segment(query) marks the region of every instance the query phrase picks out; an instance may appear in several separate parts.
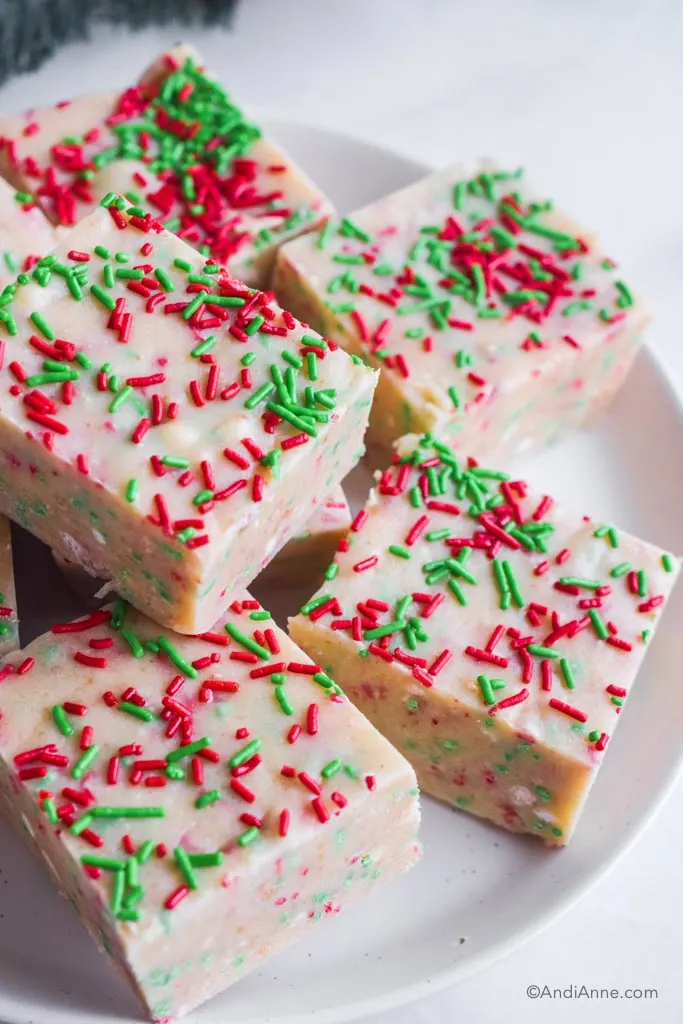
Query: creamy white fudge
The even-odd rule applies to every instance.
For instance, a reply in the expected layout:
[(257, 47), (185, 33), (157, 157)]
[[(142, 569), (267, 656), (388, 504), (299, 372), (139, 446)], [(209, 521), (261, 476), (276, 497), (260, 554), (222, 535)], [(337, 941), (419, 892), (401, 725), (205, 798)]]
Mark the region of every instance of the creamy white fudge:
[(54, 229), (28, 193), (18, 192), (4, 181), (0, 179), (0, 289), (14, 281), (18, 273), (31, 269), (39, 258), (47, 254), (58, 243)]
[(10, 523), (4, 516), (0, 516), (0, 658), (19, 647), (18, 620), (13, 564)]
[(389, 458), (394, 440), (408, 432), (437, 431), (467, 455), (494, 451), (497, 456), (544, 445), (596, 415), (609, 403), (631, 366), (648, 314), (593, 238), (562, 213), (519, 172), (510, 173), (489, 162), (457, 165), (428, 177), (284, 247), (278, 256), (274, 284), (279, 300), (296, 315), (383, 371), (370, 423), (369, 444)]
[(269, 956), (308, 933), (309, 927), (413, 864), (419, 854), (417, 785), (411, 766), (344, 697), (332, 680), (306, 657), (246, 592), (206, 636), (190, 638), (170, 634), (121, 603), (46, 634), (3, 664), (0, 730), (0, 803), (39, 855), (102, 949), (137, 993), (153, 1020), (175, 1018), (239, 979)]
[(6, 469), (0, 481), (0, 509), (43, 540), (60, 556), (82, 564), (91, 574), (113, 580), (116, 591), (156, 620), (182, 633), (207, 630), (225, 608), (231, 587), (248, 583), (305, 523), (360, 457), (376, 374), (296, 321), (267, 294), (250, 289), (113, 193), (28, 275), (22, 275), (0, 295), (0, 330), (5, 334), (8, 353), (0, 373), (0, 450)]
[(551, 845), (564, 845), (574, 829), (679, 570), (678, 560), (610, 525), (580, 515), (501, 472), (462, 459), (440, 440), (405, 439), (394, 464), (383, 474), (364, 511), (355, 518), (346, 549), (337, 554), (322, 588), (290, 623), (292, 637), (337, 680), (348, 696), (413, 764), (423, 791), (513, 831), (534, 833)]
[(175, 233), (252, 285), (266, 287), (278, 244), (322, 223), (333, 212), (329, 201), (278, 145), (263, 137), (260, 128), (249, 121), (216, 80), (205, 71), (200, 56), (187, 46), (179, 46), (157, 59), (136, 84), (123, 91), (88, 95), (0, 120), (0, 172), (20, 190), (33, 194), (55, 224), (72, 225), (92, 210), (108, 191), (117, 191), (150, 209)]

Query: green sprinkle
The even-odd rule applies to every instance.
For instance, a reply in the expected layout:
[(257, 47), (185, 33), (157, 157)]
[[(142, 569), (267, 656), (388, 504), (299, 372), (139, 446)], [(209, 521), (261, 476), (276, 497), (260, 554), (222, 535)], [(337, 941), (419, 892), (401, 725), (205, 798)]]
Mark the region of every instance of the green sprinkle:
[(616, 279), (615, 286), (619, 294), (619, 298), (616, 304), (621, 308), (625, 308), (634, 304), (634, 298), (632, 293), (626, 284), (622, 281)]
[(397, 632), (404, 629), (406, 624), (405, 619), (397, 619), (385, 625), (381, 626), (365, 631), (363, 635), (365, 640), (371, 641)]
[(120, 635), (128, 645), (134, 657), (138, 659), (144, 657), (144, 649), (142, 644), (136, 635), (129, 629), (124, 627), (120, 629)]
[(259, 837), (260, 831), (257, 827), (253, 826), (248, 829), (238, 837), (237, 842), (240, 847), (245, 847), (251, 844)]
[(105, 247), (101, 245), (95, 245), (94, 250), (95, 254), (99, 256), (103, 259), (107, 260), (111, 258), (111, 254), (109, 250)]
[(525, 603), (523, 598), (513, 569), (508, 561), (503, 560), (501, 564), (504, 573), (507, 580), (510, 595), (519, 608), (523, 608)]
[(638, 596), (642, 598), (646, 597), (647, 593), (647, 576), (644, 570), (639, 570), (636, 575), (637, 577), (637, 588)]
[(118, 599), (112, 612), (109, 622), (109, 626), (113, 629), (117, 630), (120, 629), (124, 622), (128, 606), (125, 601)]
[(481, 675), (476, 678), (484, 701), (487, 705), (492, 705), (495, 703), (495, 699), (490, 682), (486, 676)]
[(155, 717), (153, 712), (149, 709), (145, 707), (141, 707), (131, 702), (123, 701), (118, 704), (118, 709), (147, 723), (151, 722)]
[(186, 757), (192, 756), (211, 745), (211, 741), (208, 737), (204, 737), (189, 744), (184, 745), (172, 751), (166, 755), (166, 762), (171, 763), (176, 762)]
[(228, 760), (228, 764), (231, 768), (241, 766), (260, 750), (262, 745), (260, 739), (254, 739), (248, 743), (237, 752)]
[(164, 652), (175, 667), (188, 678), (196, 679), (198, 674), (196, 669), (191, 665), (185, 661), (180, 653), (166, 637), (160, 636), (156, 641), (160, 650)]
[(181, 313), (181, 317), (186, 321), (192, 318), (194, 315), (206, 301), (206, 293), (202, 291), (196, 294), (192, 300), (186, 304)]
[(609, 637), (609, 633), (597, 609), (589, 609), (588, 614), (595, 632), (598, 637), (603, 640), (607, 639)]
[(109, 407), (109, 413), (115, 413), (127, 400), (134, 392), (133, 386), (125, 385), (115, 396)]
[(319, 251), (325, 249), (332, 235), (336, 231), (336, 227), (333, 222), (328, 220), (323, 226), (319, 233), (316, 243), (316, 247)]
[(303, 360), (294, 353), (286, 349), (281, 352), (282, 359), (289, 363), (293, 367), (299, 369), (303, 368)]
[(195, 807), (198, 809), (202, 809), (207, 806), (217, 802), (221, 800), (221, 794), (219, 790), (216, 789), (208, 791), (200, 795), (195, 801)]
[(553, 648), (535, 644), (529, 644), (526, 649), (529, 653), (542, 658), (549, 658), (554, 659), (559, 657), (559, 653)]
[(34, 312), (29, 315), (31, 320), (35, 326), (43, 335), (48, 341), (54, 341), (56, 336), (54, 332), (45, 320), (41, 313), (37, 312)]
[(461, 405), (461, 401), (456, 387), (452, 385), (448, 387), (448, 394), (455, 409), (459, 409)]
[(598, 580), (585, 579), (580, 577), (575, 577), (567, 576), (565, 577), (560, 577), (559, 581), (562, 585), (590, 589), (599, 589), (603, 584)]
[(273, 691), (276, 699), (281, 709), (285, 715), (291, 715), (295, 712), (289, 701), (284, 688), (282, 685), (277, 685)]
[(108, 208), (115, 204), (118, 197), (116, 193), (112, 192), (108, 192), (100, 201), (100, 205), (105, 208)]
[(210, 335), (197, 345), (191, 352), (191, 356), (194, 358), (198, 358), (212, 349), (217, 343), (217, 335)]
[(559, 666), (566, 688), (572, 690), (575, 688), (575, 681), (570, 663), (566, 658), (561, 658), (559, 661)]
[(57, 813), (56, 803), (53, 797), (46, 797), (42, 803), (42, 807), (46, 814), (51, 825), (58, 825), (60, 820)]
[(334, 579), (337, 575), (339, 571), (339, 564), (336, 562), (331, 562), (327, 567), (325, 571), (324, 577), (326, 581), (330, 581)]
[(321, 776), (325, 779), (331, 778), (339, 772), (342, 767), (342, 763), (340, 759), (336, 758), (329, 762), (324, 767), (321, 772)]
[(140, 864), (144, 864), (151, 856), (155, 848), (154, 840), (148, 839), (141, 844), (136, 854), (137, 859)]
[(194, 505), (199, 506), (209, 501), (213, 498), (213, 491), (206, 489), (202, 489), (192, 500)]
[(324, 672), (316, 672), (312, 677), (315, 682), (326, 689), (330, 689), (336, 686), (336, 685), (329, 675)]
[(183, 259), (179, 258), (174, 258), (173, 265), (179, 269), (189, 274), (193, 269), (191, 264), (187, 261)]
[(154, 270), (154, 274), (162, 288), (167, 292), (171, 292), (175, 290), (173, 282), (167, 273), (163, 268), (159, 267)]
[(67, 737), (73, 735), (74, 729), (65, 712), (61, 705), (55, 705), (52, 709), (52, 715), (54, 723), (62, 734)]
[(93, 284), (90, 288), (91, 294), (103, 305), (111, 312), (115, 309), (116, 304), (114, 299), (98, 284)]
[(101, 748), (99, 744), (92, 744), (81, 756), (73, 767), (71, 773), (73, 779), (81, 779), (88, 770), (100, 752)]
[(221, 866), (224, 860), (224, 855), (222, 851), (216, 851), (214, 852), (198, 853), (188, 854), (188, 859), (191, 865), (198, 868), (216, 867)]
[(592, 303), (587, 300), (578, 300), (567, 305), (562, 311), (563, 316), (568, 317), (582, 311), (588, 310), (592, 308)]
[(125, 870), (126, 862), (122, 860), (94, 855), (88, 854), (84, 854), (79, 858), (82, 864), (107, 870), (121, 872)]
[(93, 819), (91, 814), (86, 813), (70, 827), (69, 831), (74, 835), (79, 835), (91, 825)]
[(671, 555), (665, 552), (661, 557), (661, 563), (664, 571), (668, 573), (673, 571), (675, 566), (675, 562)]
[(251, 410), (262, 401), (267, 398), (270, 394), (276, 390), (275, 385), (269, 381), (265, 383), (254, 392), (244, 404), (245, 408)]
[(410, 559), (411, 555), (410, 551), (406, 548), (398, 545), (391, 545), (387, 548), (389, 552), (398, 557), (405, 559)]
[(234, 623), (227, 622), (224, 627), (225, 631), (230, 637), (249, 651), (257, 655), (263, 660), (269, 660), (271, 656), (271, 652), (241, 631)]
[(632, 568), (631, 564), (627, 562), (622, 562), (613, 568), (610, 572), (610, 576), (614, 578), (619, 578), (627, 574)]
[(174, 857), (180, 871), (188, 887), (195, 891), (198, 887), (198, 881), (193, 869), (192, 865), (186, 852), (179, 846), (174, 849)]

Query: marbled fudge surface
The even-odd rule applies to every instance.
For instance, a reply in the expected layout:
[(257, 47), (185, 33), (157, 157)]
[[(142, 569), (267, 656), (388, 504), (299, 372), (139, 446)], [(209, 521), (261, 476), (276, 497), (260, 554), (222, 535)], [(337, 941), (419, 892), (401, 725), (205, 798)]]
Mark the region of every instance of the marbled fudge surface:
[(31, 196), (25, 193), (17, 192), (4, 181), (0, 179), (0, 289), (15, 280), (19, 272), (31, 269), (37, 260), (48, 253), (57, 243), (57, 238), (53, 228), (42, 212), (34, 203)]
[(200, 57), (188, 47), (180, 46), (158, 58), (137, 84), (117, 93), (93, 94), (0, 120), (0, 170), (16, 187), (34, 194), (50, 218), (57, 224), (74, 225), (113, 189), (150, 208), (169, 228), (207, 255), (228, 266), (235, 275), (259, 286), (266, 286), (277, 245), (323, 222), (333, 210), (327, 199), (280, 147), (262, 136), (260, 128), (249, 121), (216, 80), (204, 70)]
[(364, 511), (359, 514), (321, 589), (290, 623), (293, 638), (336, 677), (348, 696), (415, 765), (422, 790), (513, 830), (534, 832), (553, 845), (567, 842), (600, 764), (680, 566), (670, 555), (609, 525), (580, 515), (505, 474), (462, 459), (439, 440), (404, 440), (401, 459), (383, 474)]
[(5, 334), (5, 359), (0, 374), (0, 509), (49, 544), (59, 555), (84, 565), (92, 574), (114, 579), (117, 591), (156, 620), (184, 633), (206, 630), (226, 606), (229, 587), (249, 582), (311, 515), (360, 457), (376, 374), (306, 328), (263, 293), (251, 291), (145, 215), (110, 196), (111, 204), (84, 219), (52, 253), (0, 295), (0, 328)]
[(4, 516), (0, 516), (0, 658), (19, 647), (18, 617), (13, 566), (13, 560), (10, 523)]
[(284, 247), (278, 257), (274, 285), (280, 301), (300, 318), (383, 370), (372, 417), (368, 444), (389, 452), (395, 439), (406, 433), (438, 430), (466, 454), (513, 451), (550, 442), (606, 405), (631, 366), (639, 333), (649, 316), (592, 237), (544, 198), (521, 172), (509, 173), (488, 162), (456, 165), (426, 178)]
[(122, 603), (56, 628), (4, 663), (0, 699), (0, 804), (45, 861), (62, 892), (73, 904), (97, 942), (137, 992), (152, 1018), (170, 1018), (186, 1012), (307, 932), (309, 927), (416, 861), (419, 814), (416, 781), (410, 765), (343, 696), (332, 680), (306, 657), (245, 592), (209, 633), (192, 639), (166, 632)]

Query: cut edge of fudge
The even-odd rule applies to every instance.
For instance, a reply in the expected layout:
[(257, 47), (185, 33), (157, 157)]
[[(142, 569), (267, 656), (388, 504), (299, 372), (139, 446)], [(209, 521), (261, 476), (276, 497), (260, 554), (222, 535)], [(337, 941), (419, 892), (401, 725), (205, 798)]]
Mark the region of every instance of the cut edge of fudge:
[[(205, 638), (174, 636), (120, 603), (54, 629), (3, 663), (3, 717), (0, 721), (0, 805), (23, 837), (39, 855), (98, 943), (130, 983), (154, 1019), (181, 1016), (305, 933), (309, 924), (333, 914), (382, 880), (408, 869), (418, 857), (419, 794), (411, 766), (271, 620), (253, 619), (261, 607), (246, 592)], [(210, 656), (223, 656), (220, 669)]]
[(19, 624), (14, 573), (11, 528), (10, 521), (0, 514), (0, 606), (0, 660), (19, 647)]
[(291, 636), (335, 678), (361, 710), (414, 765), (423, 791), (510, 829), (540, 835), (548, 845), (564, 845), (572, 833), (680, 568), (680, 560), (606, 522), (590, 519), (516, 479), (460, 457), (439, 440), (406, 438), (348, 535), (349, 549), (336, 555), (333, 572), (289, 624)]

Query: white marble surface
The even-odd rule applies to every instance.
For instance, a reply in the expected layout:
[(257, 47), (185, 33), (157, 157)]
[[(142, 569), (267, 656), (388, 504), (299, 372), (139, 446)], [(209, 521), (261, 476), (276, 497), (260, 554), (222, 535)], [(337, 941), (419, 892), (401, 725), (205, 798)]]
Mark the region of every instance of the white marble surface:
[[(112, 29), (100, 30), (94, 43), (65, 50), (48, 67), (53, 99), (126, 81), (160, 47), (181, 37), (193, 41), (243, 101), (279, 113), (354, 133), (436, 163), (480, 153), (523, 164), (581, 221), (598, 229), (612, 252), (628, 267), (628, 278), (650, 297), (656, 319), (648, 339), (683, 394), (683, 352), (678, 301), (683, 282), (683, 138), (680, 115), (683, 92), (683, 6), (675, 0), (575, 0), (563, 3), (558, 0), (477, 0), (244, 0), (232, 32), (205, 32), (166, 27), (131, 38)], [(683, 1018), (683, 977), (680, 967), (680, 922), (683, 905), (683, 785), (679, 785), (649, 830), (607, 880), (540, 937), (457, 988), (404, 1009), (366, 1019), (365, 1024), (489, 1024), (522, 1018), (566, 1024), (671, 1024)], [(598, 988), (657, 988), (658, 1000), (528, 1000), (524, 990), (533, 984), (564, 988), (572, 984)], [(12, 111), (40, 98), (35, 77), (10, 83), (0, 90), (0, 111)]]

